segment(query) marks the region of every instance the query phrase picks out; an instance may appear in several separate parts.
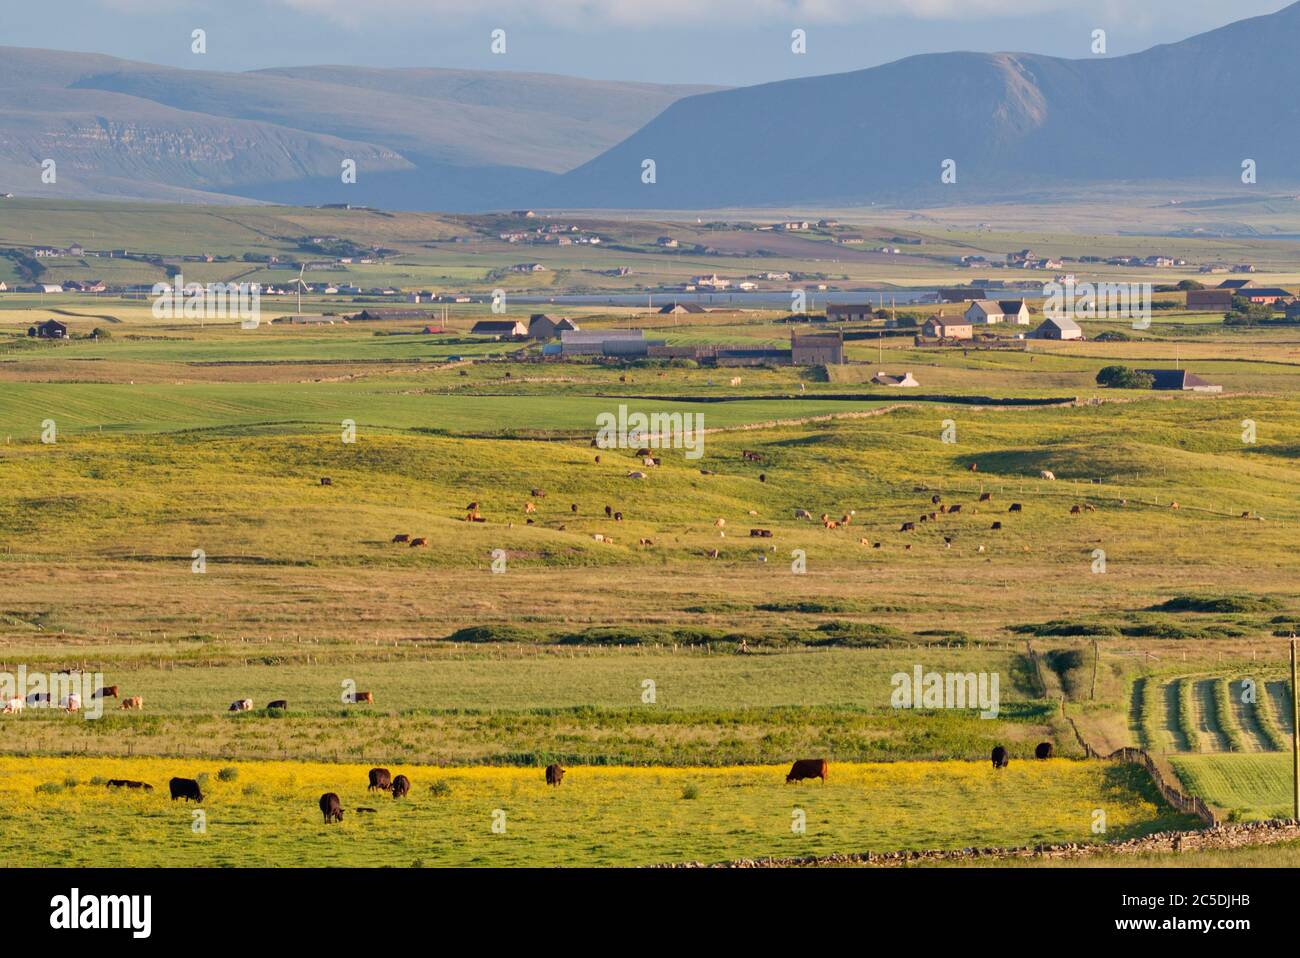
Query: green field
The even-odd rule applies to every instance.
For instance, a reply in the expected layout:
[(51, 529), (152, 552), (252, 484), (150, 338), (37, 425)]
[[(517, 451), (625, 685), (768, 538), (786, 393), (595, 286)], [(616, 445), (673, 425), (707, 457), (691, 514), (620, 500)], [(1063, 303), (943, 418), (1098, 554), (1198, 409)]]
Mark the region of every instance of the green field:
[[(910, 330), (851, 325), (845, 366), (710, 368), (684, 362), (542, 362), (539, 347), (469, 337), (497, 282), (514, 296), (600, 289), (668, 300), (652, 287), (715, 271), (735, 278), (789, 268), (819, 301), (855, 286), (950, 285), (969, 280), (956, 254), (1057, 247), (1073, 256), (1160, 251), (1259, 263), (1258, 283), (1293, 281), (1297, 260), (1291, 240), (989, 232), (947, 210), (899, 257), (833, 246), (820, 234), (759, 256), (755, 229), (608, 219), (606, 249), (514, 247), (496, 240), (500, 219), (271, 208), (203, 212), (160, 206), (153, 221), (105, 204), (19, 205), (0, 227), (0, 246), (38, 229), (50, 244), (84, 239), (157, 253), (192, 279), (288, 279), (242, 254), (295, 256), (300, 238), (325, 233), (396, 251), (379, 264), (309, 278), (472, 294), (481, 301), (450, 305), (446, 333), (422, 333), (438, 317), (342, 323), (342, 315), (398, 298), (308, 296), (303, 312), (333, 312), (334, 324), (238, 326), (154, 319), (142, 299), (0, 294), (0, 671), (81, 668), (145, 700), (142, 713), (112, 709), (98, 721), (40, 708), (0, 717), (0, 752), (66, 763), (148, 762), (158, 769), (253, 762), (215, 793), (269, 857), (315, 814), (311, 792), (340, 766), (382, 762), (456, 779), (449, 801), (395, 806), (311, 840), (321, 861), (397, 847), (402, 863), (614, 863), (1087, 838), (1068, 809), (1113, 792), (1132, 807), (1123, 835), (1170, 822), (1134, 771), (1085, 761), (1074, 728), (1099, 753), (1134, 744), (1171, 760), (1190, 789), (1244, 818), (1279, 813), (1276, 776), (1291, 732), (1285, 637), (1300, 627), (1297, 482), (1300, 447), (1300, 339), (1289, 326), (1228, 327), (1215, 315), (1161, 307), (1150, 330), (1085, 322), (1085, 342), (1018, 341), (1013, 330), (962, 348), (915, 344)], [(793, 327), (783, 311), (728, 309), (673, 317), (624, 306), (513, 303), (505, 316), (524, 320), (535, 308), (575, 317), (585, 329), (638, 325), (670, 343), (787, 344)], [(787, 841), (789, 801), (774, 769), (805, 755), (843, 763), (936, 763), (885, 800), (837, 777), (824, 791), (823, 827), (801, 845)], [(702, 456), (667, 447), (650, 466), (630, 448), (593, 449), (598, 416), (629, 410), (703, 415)], [(984, 721), (968, 708), (892, 709), (892, 676), (914, 668), (999, 677), (999, 715)], [(141, 864), (172, 846), (161, 829), (189, 821), (181, 809), (114, 795), (102, 839), (110, 848), (141, 827)], [(52, 818), (89, 829), (89, 787), (32, 791), (64, 776), (42, 764), (43, 781), (21, 778), (22, 814), (0, 818), (0, 830)], [(1186, 368), (1224, 387), (1219, 395), (1100, 388), (1097, 371), (1114, 365)], [(504, 796), (528, 795), (521, 816), (541, 830), (526, 842), (455, 842)], [(602, 791), (545, 791), (537, 768), (556, 759)], [(137, 261), (48, 262), (60, 277), (116, 270), (152, 281)], [(238, 844), (226, 838), (185, 851), (187, 864), (231, 861)], [(1097, 277), (1176, 282), (1197, 273), (1098, 267)], [(669, 253), (652, 244), (669, 231), (729, 254)], [(52, 315), (69, 322), (70, 341), (34, 341), (26, 328)], [(987, 782), (988, 753), (1001, 743), (1015, 759), (1007, 776)], [(1013, 789), (1041, 741), (1061, 756)], [(873, 385), (879, 371), (914, 373), (916, 391)], [(949, 771), (984, 783), (954, 801)], [(263, 319), (291, 312), (293, 297), (267, 297)], [(299, 788), (277, 763), (315, 762)], [(502, 273), (512, 262), (546, 261), (546, 274)], [(241, 791), (246, 782), (276, 793), (265, 809)], [(863, 211), (882, 243), (902, 233)], [(349, 687), (374, 692), (369, 706), (340, 701)], [(256, 710), (232, 716), (226, 706), (247, 696)], [(1007, 269), (1007, 281), (1045, 278)]]
[(1292, 818), (1292, 758), (1290, 754), (1273, 753), (1256, 755), (1222, 755), (1172, 756), (1170, 760), (1187, 787), (1213, 804), (1228, 810), (1238, 819)]

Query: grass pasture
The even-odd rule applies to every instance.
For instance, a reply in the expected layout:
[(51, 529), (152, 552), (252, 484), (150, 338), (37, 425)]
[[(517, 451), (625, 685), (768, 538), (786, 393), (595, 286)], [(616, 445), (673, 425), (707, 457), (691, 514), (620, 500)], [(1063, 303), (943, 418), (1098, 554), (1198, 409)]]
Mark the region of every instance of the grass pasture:
[[(759, 857), (1097, 840), (1091, 831), (1094, 808), (1106, 809), (1109, 840), (1190, 824), (1157, 804), (1148, 778), (1130, 766), (1062, 760), (1017, 762), (998, 772), (984, 762), (833, 765), (827, 783), (783, 784), (787, 766), (728, 768), (571, 768), (560, 788), (547, 788), (540, 769), (390, 767), (412, 779), (412, 793), (402, 801), (365, 790), (367, 766), (302, 763), (231, 763), (237, 777), (222, 782), (216, 763), (192, 761), (4, 758), (0, 760), (0, 837), (8, 847), (23, 847), (25, 865), (101, 865), (106, 847), (121, 866), (310, 866), (315, 865), (532, 866), (633, 865)], [(204, 772), (206, 831), (194, 832), (193, 805), (168, 800), (166, 781), (173, 775), (192, 777)], [(325, 790), (338, 792), (346, 812), (342, 824), (323, 825), (316, 801)], [(91, 782), (95, 777), (137, 779), (155, 785), (152, 793), (109, 790)], [(792, 829), (797, 809), (807, 816), (803, 835)], [(495, 812), (504, 813), (505, 833), (492, 831)], [(375, 814), (357, 814), (357, 806), (376, 808)], [(447, 783), (441, 796), (431, 790), (436, 782)]]
[(1236, 819), (1292, 818), (1292, 756), (1284, 751), (1261, 754), (1171, 755), (1170, 761), (1187, 788), (1210, 803), (1229, 810)]

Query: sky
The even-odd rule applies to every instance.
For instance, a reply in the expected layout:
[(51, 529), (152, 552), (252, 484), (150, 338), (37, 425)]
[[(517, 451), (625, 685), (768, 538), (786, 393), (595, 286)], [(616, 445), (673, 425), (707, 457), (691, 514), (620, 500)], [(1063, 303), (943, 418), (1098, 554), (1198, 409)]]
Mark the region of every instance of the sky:
[[(1091, 57), (1094, 30), (1105, 30), (1108, 56), (1132, 53), (1287, 6), (1285, 0), (759, 0), (43, 0), (0, 0), (0, 45), (76, 50), (195, 69), (238, 70), (309, 64), (468, 68), (547, 72), (600, 79), (740, 85), (866, 68), (914, 54), (957, 50), (1029, 52), (1076, 58)], [(197, 28), (206, 32), (206, 53), (193, 53), (191, 35)], [(791, 52), (793, 30), (806, 32), (806, 53)], [(492, 31), (504, 30), (505, 53), (492, 53)]]

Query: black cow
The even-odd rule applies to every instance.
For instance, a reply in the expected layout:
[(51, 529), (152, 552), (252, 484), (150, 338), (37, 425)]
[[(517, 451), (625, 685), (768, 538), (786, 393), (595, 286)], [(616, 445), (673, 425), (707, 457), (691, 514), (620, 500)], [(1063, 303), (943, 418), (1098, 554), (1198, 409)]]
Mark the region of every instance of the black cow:
[(908, 532), (915, 531), (916, 527), (915, 523), (910, 522), (906, 522), (901, 525), (899, 532)]
[(1005, 747), (998, 745), (992, 751), (991, 758), (994, 769), (1006, 768), (1009, 764), (1009, 756)]
[(142, 789), (146, 791), (153, 791), (152, 785), (140, 781), (120, 779), (111, 779), (106, 782), (107, 787), (123, 787), (131, 789)]
[(1009, 507), (1009, 512), (1022, 512), (1023, 508), (1022, 504), (1018, 503), (1014, 503)]
[(369, 771), (369, 781), (368, 790), (390, 790), (392, 783), (392, 778), (389, 769), (376, 767)]
[(802, 781), (806, 779), (819, 778), (825, 784), (828, 768), (828, 762), (824, 759), (803, 759), (794, 761), (791, 769), (786, 778), (786, 783)]
[(287, 710), (288, 706), (287, 700), (275, 700), (267, 704), (268, 710)]
[(339, 797), (336, 793), (329, 792), (322, 795), (319, 801), (319, 806), (324, 818), (324, 823), (339, 822), (343, 821), (343, 811)]
[(411, 785), (410, 781), (405, 775), (399, 774), (393, 780), (391, 786), (391, 792), (392, 798), (397, 799), (405, 796), (409, 793)]
[(562, 766), (557, 763), (546, 766), (545, 770), (546, 784), (552, 786), (559, 786), (562, 782), (563, 777), (566, 771)]
[(1053, 753), (1053, 745), (1049, 742), (1043, 742), (1038, 745), (1035, 750), (1035, 755), (1036, 759), (1048, 759), (1052, 757)]
[(196, 780), (184, 778), (174, 777), (169, 782), (170, 797), (173, 801), (179, 798), (184, 798), (191, 801), (202, 802), (204, 797)]

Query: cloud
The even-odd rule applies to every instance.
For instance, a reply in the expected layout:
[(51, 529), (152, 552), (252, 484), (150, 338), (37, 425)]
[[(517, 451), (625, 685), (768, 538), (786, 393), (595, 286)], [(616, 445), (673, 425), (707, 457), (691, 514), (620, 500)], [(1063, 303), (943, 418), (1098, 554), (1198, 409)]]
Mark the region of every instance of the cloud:
[[(557, 0), (482, 0), (470, 6), (462, 0), (277, 0), (297, 10), (352, 25), (387, 17), (407, 18), (421, 16), (457, 21), (498, 19), (504, 24), (541, 18), (560, 26), (631, 26), (690, 29), (693, 24), (751, 24), (757, 22), (851, 24), (884, 17), (929, 20), (965, 20), (1024, 16), (1078, 8), (1081, 0), (706, 0)], [(1155, 0), (1150, 6), (1178, 7), (1175, 0)], [(1092, 6), (1105, 6), (1104, 0), (1097, 0)]]

